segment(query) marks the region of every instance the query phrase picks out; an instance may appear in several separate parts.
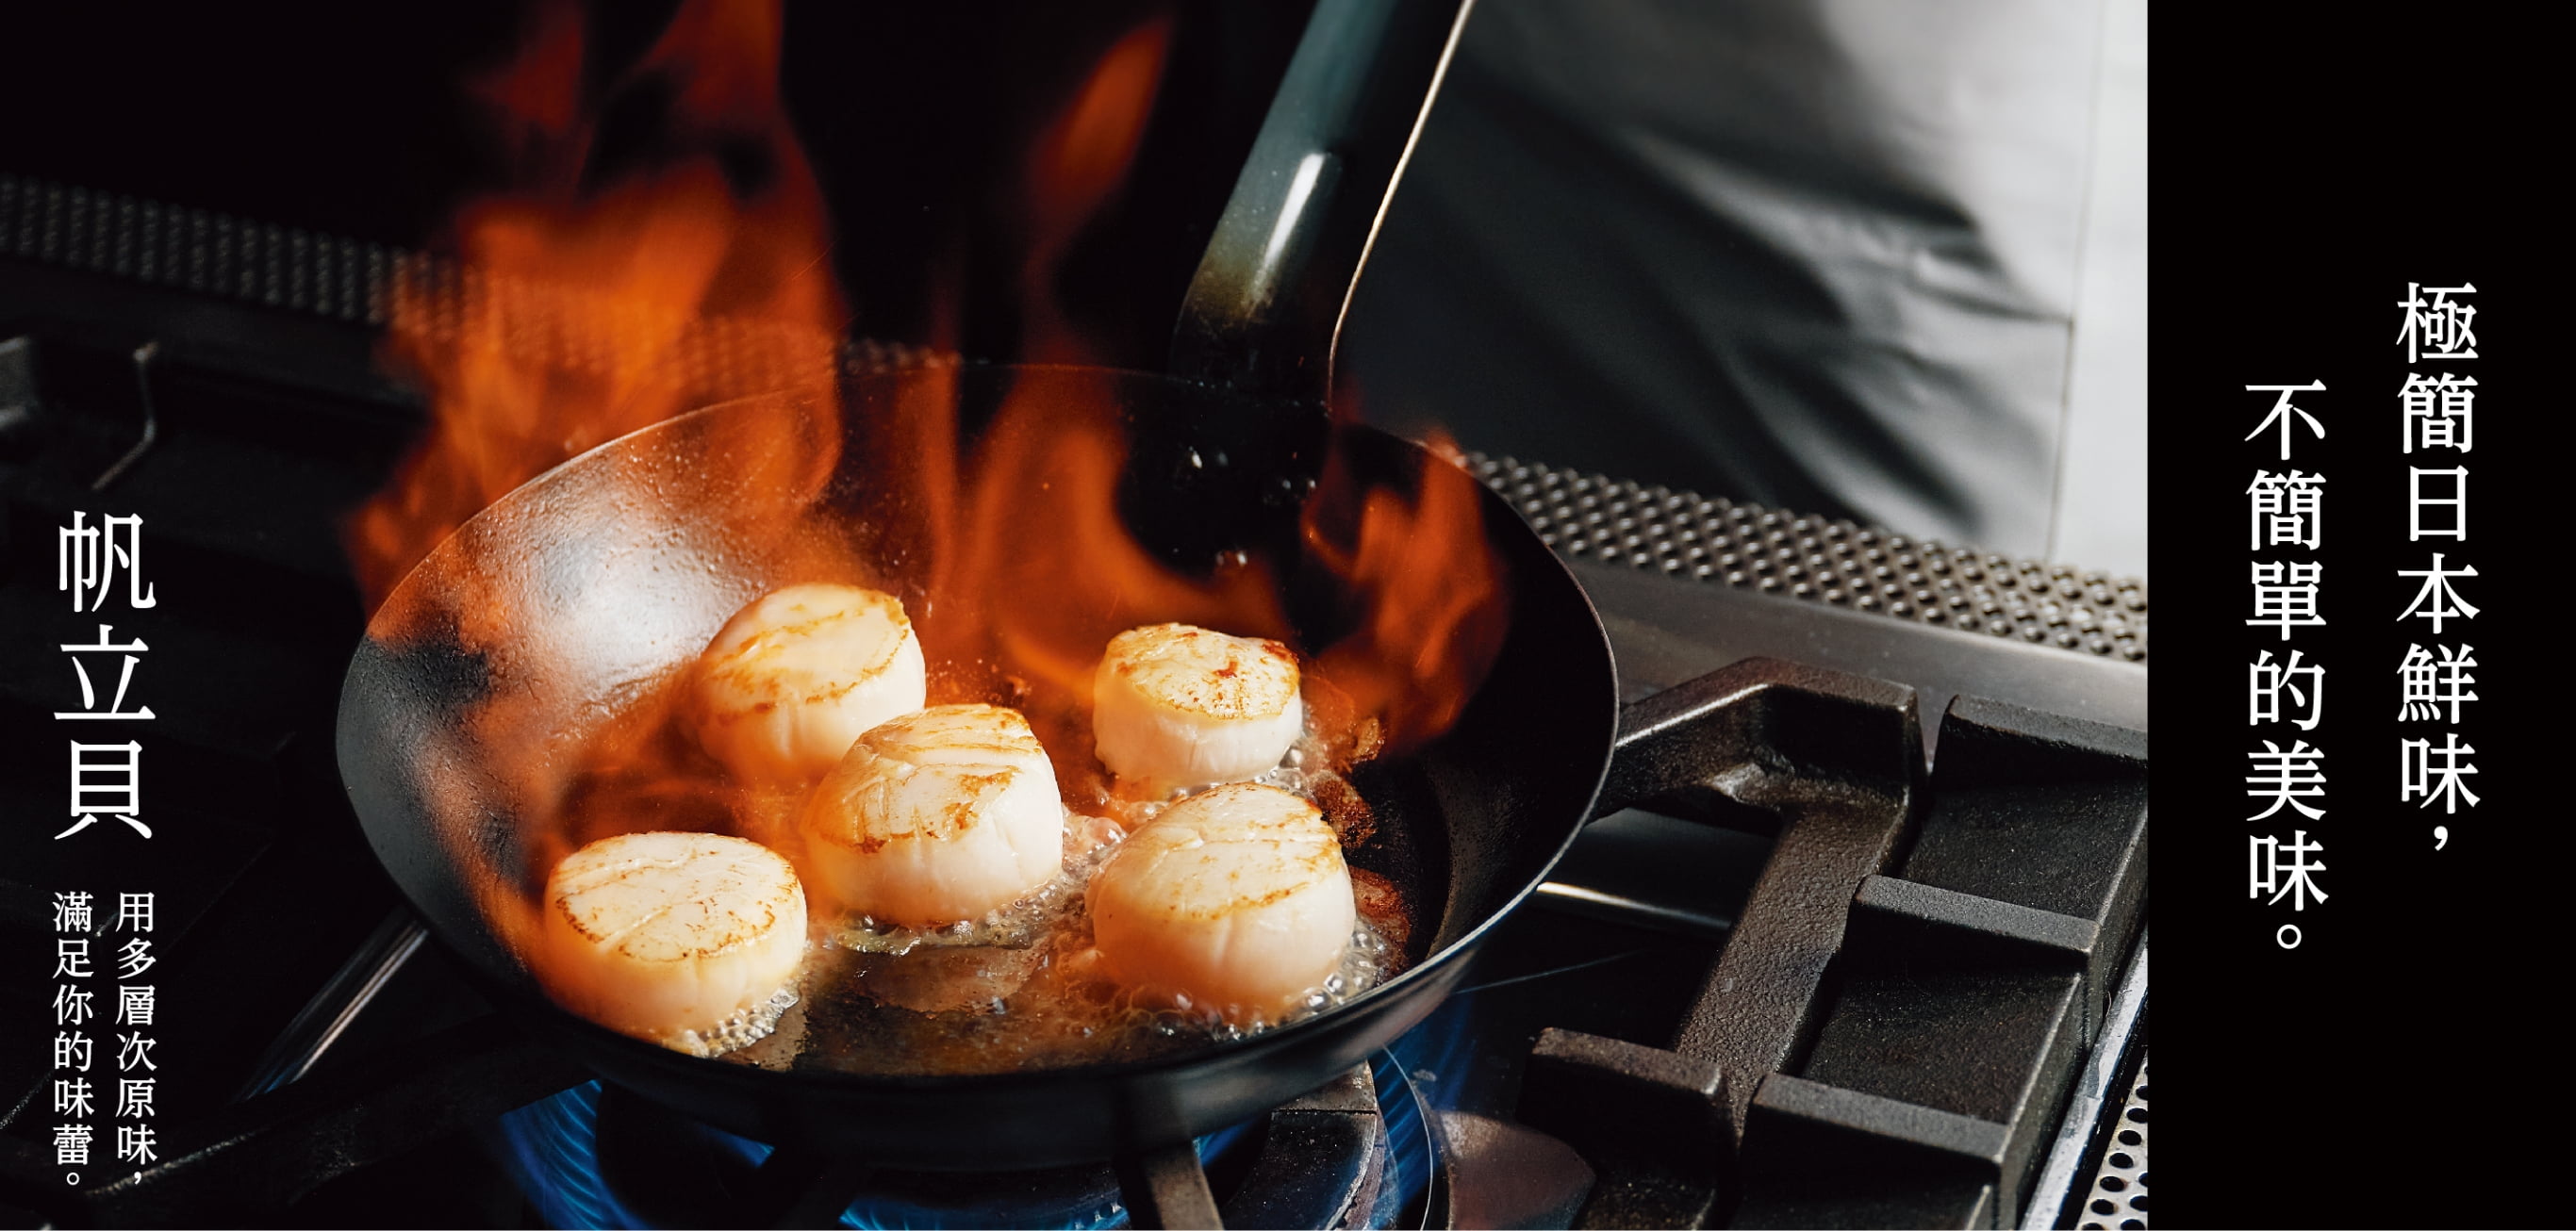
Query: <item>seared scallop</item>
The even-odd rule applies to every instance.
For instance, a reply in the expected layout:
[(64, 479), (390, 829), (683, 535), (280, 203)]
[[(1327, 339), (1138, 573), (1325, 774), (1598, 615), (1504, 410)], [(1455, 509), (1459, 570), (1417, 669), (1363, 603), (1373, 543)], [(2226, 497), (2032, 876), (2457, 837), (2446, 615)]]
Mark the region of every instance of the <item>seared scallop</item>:
[(1315, 806), (1294, 794), (1261, 784), (1221, 785), (1175, 804), (1129, 836), (1094, 877), (1088, 890), (1096, 946), (1109, 976), (1151, 999), (1214, 1012), (1239, 1021), (1257, 1017), (1273, 1020), (1318, 990), (1338, 967), (1357, 922), (1352, 882), (1339, 843)]
[(1296, 656), (1279, 642), (1230, 635), (1188, 625), (1164, 624), (1127, 630), (1112, 639), (1095, 678), (1094, 735), (1100, 761), (1129, 786), (1150, 793), (1249, 779), (1274, 768), (1302, 732), (1304, 718)]
[(810, 584), (787, 587), (757, 600), (732, 617), (699, 658), (695, 682), (697, 731), (702, 745), (739, 777), (754, 781), (808, 783), (834, 766), (864, 732), (890, 719), (921, 708), (927, 695), (924, 653), (900, 602), (890, 595), (854, 586)]
[(794, 978), (806, 945), (807, 906), (798, 879), (786, 860), (757, 843), (722, 835), (686, 832), (650, 832), (614, 836), (587, 845), (558, 864), (549, 877), (542, 906), (544, 949), (536, 965), (551, 994), (567, 1007), (613, 1029), (653, 1039), (668, 1039), (684, 1031), (708, 1032), (733, 1015), (766, 1002)]
[(836, 904), (853, 913), (905, 925), (930, 926), (979, 918), (1042, 887), (1061, 871), (1065, 837), (1064, 814), (1052, 765), (1025, 718), (1017, 711), (988, 704), (934, 706), (881, 725), (863, 734), (808, 798), (802, 821), (813, 872)]

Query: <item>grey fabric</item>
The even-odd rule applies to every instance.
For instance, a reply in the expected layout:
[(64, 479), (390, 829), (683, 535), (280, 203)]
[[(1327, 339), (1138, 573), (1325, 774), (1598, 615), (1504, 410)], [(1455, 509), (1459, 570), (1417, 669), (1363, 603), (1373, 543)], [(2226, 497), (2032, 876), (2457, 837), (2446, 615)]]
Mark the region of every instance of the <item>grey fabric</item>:
[(1406, 431), (1443, 423), (1467, 446), (1885, 525), (1909, 533), (2029, 555), (2045, 551), (2066, 393), (2102, 20), (2099, 0), (1481, 0), (1355, 301), (1341, 352), (1369, 417)]

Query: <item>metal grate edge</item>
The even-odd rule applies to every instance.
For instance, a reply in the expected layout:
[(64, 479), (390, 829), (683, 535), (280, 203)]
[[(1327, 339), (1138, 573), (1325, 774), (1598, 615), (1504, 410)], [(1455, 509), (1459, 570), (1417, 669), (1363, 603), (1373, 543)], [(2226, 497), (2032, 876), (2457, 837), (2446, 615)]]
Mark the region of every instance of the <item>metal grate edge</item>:
[(2147, 588), (2143, 580), (1920, 540), (1846, 520), (1821, 518), (1470, 451), (1462, 459), (1471, 472), (1511, 502), (1551, 548), (1569, 559), (1623, 565), (1680, 579), (1737, 587), (1887, 617), (1961, 629), (2143, 664), (2148, 652)]

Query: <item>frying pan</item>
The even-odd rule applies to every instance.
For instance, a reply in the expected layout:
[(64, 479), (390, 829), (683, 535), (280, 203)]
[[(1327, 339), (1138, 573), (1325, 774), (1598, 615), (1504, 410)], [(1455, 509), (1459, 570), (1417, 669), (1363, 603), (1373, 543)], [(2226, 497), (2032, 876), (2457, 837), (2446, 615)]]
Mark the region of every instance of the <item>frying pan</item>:
[[(521, 819), (548, 806), (497, 764), (499, 738), (576, 746), (609, 719), (604, 703), (688, 662), (741, 603), (789, 580), (763, 519), (786, 488), (901, 572), (900, 511), (874, 498), (889, 460), (865, 427), (910, 399), (952, 398), (972, 426), (978, 409), (1025, 395), (1116, 408), (1132, 443), (1118, 503), (1138, 537), (1182, 564), (1238, 549), (1275, 562), (1302, 640), (1321, 645), (1345, 605), (1332, 577), (1296, 560), (1295, 520), (1304, 503), (1375, 486), (1407, 487), (1438, 460), (1415, 444), (1326, 417), (1331, 351), (1352, 282), (1465, 14), (1463, 4), (1323, 0), (1316, 12), (1187, 297), (1168, 375), (1071, 367), (961, 367), (881, 373), (852, 381), (837, 420), (793, 393), (710, 407), (643, 430), (568, 461), (484, 510), (426, 558), (379, 609), (345, 679), (337, 737), (340, 770), (372, 848), (435, 935), (490, 997), (568, 1048), (604, 1077), (747, 1137), (814, 1142), (900, 1168), (987, 1170), (1047, 1166), (1161, 1149), (1317, 1088), (1421, 1020), (1458, 984), (1480, 939), (1543, 880), (1594, 809), (1621, 724), (1610, 653), (1599, 619), (1570, 574), (1503, 500), (1476, 484), (1486, 541), (1506, 575), (1507, 629), (1488, 677), (1444, 735), (1386, 765), (1364, 792), (1410, 839), (1416, 960), (1397, 977), (1326, 1011), (1263, 1033), (1151, 1059), (1038, 1071), (929, 1076), (767, 1069), (689, 1056), (600, 1027), (552, 1004), (503, 941), (477, 902), (543, 880), (526, 862)], [(497, 699), (522, 719), (513, 736), (474, 727)], [(816, 473), (782, 485), (781, 458), (814, 460)], [(1230, 467), (1184, 464), (1190, 455), (1231, 457)]]

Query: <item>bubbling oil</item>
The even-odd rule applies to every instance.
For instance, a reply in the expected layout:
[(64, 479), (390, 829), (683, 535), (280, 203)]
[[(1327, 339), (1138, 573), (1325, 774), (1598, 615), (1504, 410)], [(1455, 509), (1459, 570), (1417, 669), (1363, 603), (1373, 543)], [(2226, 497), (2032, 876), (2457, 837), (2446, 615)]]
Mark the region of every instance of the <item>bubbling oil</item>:
[[(960, 994), (946, 1006), (926, 1011), (894, 1003), (883, 984), (889, 974), (920, 970), (914, 964), (977, 954), (978, 946), (921, 946), (901, 955), (871, 954), (822, 945), (810, 951), (799, 994), (770, 1033), (721, 1054), (727, 1061), (782, 1071), (832, 1071), (871, 1075), (937, 1075), (989, 1073), (1141, 1060), (1246, 1037), (1332, 1010), (1398, 973), (1400, 954), (1366, 922), (1355, 927), (1339, 967), (1295, 1009), (1275, 1017), (1227, 1015), (1210, 1006), (1144, 1002), (1100, 977), (1090, 959), (1088, 917), (1069, 913), (1043, 947), (1024, 956), (1026, 981), (1000, 995)], [(961, 991), (976, 977), (971, 965), (933, 973)]]
[(738, 1010), (705, 1031), (682, 1030), (662, 1040), (666, 1046), (695, 1056), (714, 1057), (748, 1047), (774, 1034), (788, 1011), (800, 1002), (795, 979), (763, 1000)]

